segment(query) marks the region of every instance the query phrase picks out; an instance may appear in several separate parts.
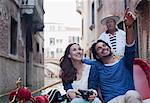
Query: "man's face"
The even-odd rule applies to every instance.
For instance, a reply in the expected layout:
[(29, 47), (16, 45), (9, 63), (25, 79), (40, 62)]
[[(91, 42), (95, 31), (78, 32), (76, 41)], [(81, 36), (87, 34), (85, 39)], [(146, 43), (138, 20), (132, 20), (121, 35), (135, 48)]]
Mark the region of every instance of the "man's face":
[(109, 31), (110, 30), (114, 30), (116, 28), (116, 24), (115, 20), (111, 19), (110, 19), (106, 21), (106, 25)]
[(112, 55), (111, 49), (104, 43), (102, 42), (98, 42), (100, 43), (97, 43), (95, 47), (97, 55), (98, 60), (99, 59), (102, 59), (106, 57), (108, 57)]

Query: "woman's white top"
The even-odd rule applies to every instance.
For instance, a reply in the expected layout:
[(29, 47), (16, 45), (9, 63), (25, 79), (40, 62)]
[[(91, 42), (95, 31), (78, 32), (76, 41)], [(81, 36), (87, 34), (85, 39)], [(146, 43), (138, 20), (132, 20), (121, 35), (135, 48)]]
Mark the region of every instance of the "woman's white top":
[(82, 76), (80, 80), (74, 81), (73, 81), (72, 85), (73, 89), (77, 89), (88, 90), (88, 80), (90, 71), (91, 65), (89, 65), (85, 64), (85, 67), (82, 72)]

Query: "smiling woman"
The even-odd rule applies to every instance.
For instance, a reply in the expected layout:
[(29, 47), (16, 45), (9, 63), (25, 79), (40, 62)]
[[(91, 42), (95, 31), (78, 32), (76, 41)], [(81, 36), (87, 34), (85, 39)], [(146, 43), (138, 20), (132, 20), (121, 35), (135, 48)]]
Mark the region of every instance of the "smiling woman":
[[(101, 101), (96, 97), (97, 95), (97, 90), (96, 92), (97, 87), (93, 84), (97, 82), (95, 78), (91, 77), (90, 73), (91, 74), (95, 73), (95, 69), (91, 69), (92, 66), (84, 64), (81, 61), (83, 57), (83, 51), (80, 46), (80, 45), (76, 43), (71, 43), (73, 44), (69, 44), (65, 51), (65, 53), (63, 57), (61, 58), (60, 62), (61, 72), (60, 76), (62, 79), (64, 88), (66, 91), (69, 98), (71, 99), (71, 103), (90, 103), (88, 102), (92, 101), (92, 103), (101, 103)], [(93, 92), (86, 98), (87, 99), (81, 97), (79, 90), (89, 90)], [(94, 80), (96, 81), (93, 81)], [(80, 97), (82, 98), (79, 98)]]
[(80, 73), (83, 66), (82, 62), (81, 61), (83, 54), (83, 52), (80, 47), (79, 44), (73, 43), (71, 45), (70, 43), (66, 49), (64, 56), (61, 58), (60, 66), (62, 70), (62, 74), (61, 76), (62, 80), (68, 82), (68, 81), (71, 82), (72, 82), (72, 81), (77, 79), (76, 74), (78, 73), (79, 75), (79, 71)]

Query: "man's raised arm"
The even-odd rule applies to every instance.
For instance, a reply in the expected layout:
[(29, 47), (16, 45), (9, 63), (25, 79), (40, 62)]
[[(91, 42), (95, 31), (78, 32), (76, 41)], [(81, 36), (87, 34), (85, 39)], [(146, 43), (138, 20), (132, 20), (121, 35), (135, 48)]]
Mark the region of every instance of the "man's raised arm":
[(133, 32), (133, 24), (135, 17), (131, 11), (130, 12), (128, 7), (125, 11), (124, 20), (125, 25), (126, 29), (126, 41), (127, 45), (131, 45), (135, 40), (135, 38)]

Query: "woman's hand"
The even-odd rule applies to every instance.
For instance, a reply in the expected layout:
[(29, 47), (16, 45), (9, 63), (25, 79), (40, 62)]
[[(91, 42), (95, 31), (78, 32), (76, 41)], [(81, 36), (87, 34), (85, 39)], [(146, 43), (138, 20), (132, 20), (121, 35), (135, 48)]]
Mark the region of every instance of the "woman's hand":
[(68, 92), (67, 93), (67, 97), (71, 99), (77, 98), (76, 97), (76, 93), (72, 91)]
[(67, 90), (67, 94), (68, 98), (73, 99), (77, 97), (79, 95), (76, 95), (81, 93), (77, 90), (73, 89), (68, 91)]

